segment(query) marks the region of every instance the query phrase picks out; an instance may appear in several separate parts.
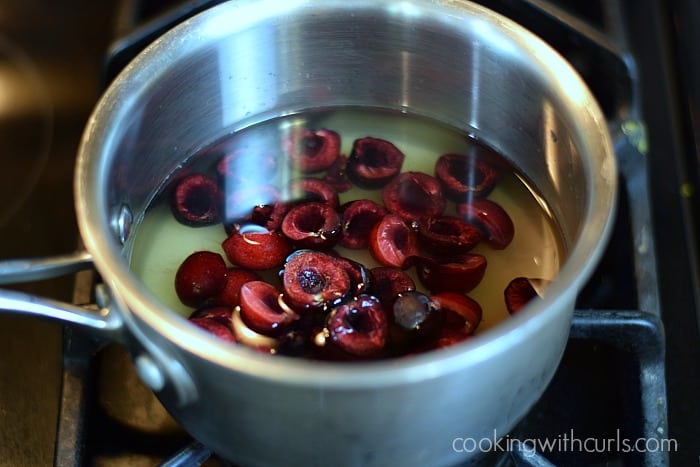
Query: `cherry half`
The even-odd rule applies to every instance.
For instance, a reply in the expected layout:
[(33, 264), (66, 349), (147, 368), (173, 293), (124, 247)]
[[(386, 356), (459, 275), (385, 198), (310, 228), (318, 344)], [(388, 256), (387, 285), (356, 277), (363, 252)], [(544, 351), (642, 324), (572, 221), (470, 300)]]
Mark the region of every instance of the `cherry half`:
[(293, 310), (284, 303), (282, 295), (272, 284), (262, 281), (251, 281), (242, 285), (240, 293), (240, 315), (242, 320), (250, 329), (261, 334), (274, 337), (285, 332), (290, 325), (300, 318)]
[(339, 242), (341, 246), (352, 249), (362, 249), (367, 247), (372, 229), (387, 213), (386, 209), (381, 205), (373, 201), (366, 199), (359, 199), (347, 203), (341, 206), (342, 220), (342, 236)]
[(326, 203), (316, 202), (305, 202), (292, 207), (285, 216), (281, 225), (281, 231), (296, 247), (304, 248), (330, 249), (339, 241), (341, 235), (341, 220), (335, 209)]
[(328, 316), (326, 325), (329, 332), (329, 336), (333, 343), (349, 354), (363, 357), (376, 355), (380, 353), (386, 345), (388, 333), (388, 322), (384, 309), (378, 299), (372, 295), (361, 294), (349, 301), (334, 308)]
[(456, 343), (466, 339), (472, 335), (479, 325), (482, 319), (483, 312), (479, 303), (470, 297), (461, 293), (449, 292), (437, 294), (431, 296), (432, 301), (438, 305), (445, 313), (445, 321), (438, 338), (438, 346), (442, 347)]
[(417, 260), (417, 270), (419, 279), (432, 293), (449, 292), (456, 292), (467, 293), (477, 286), (481, 281), (485, 273), (487, 261), (483, 255), (470, 253), (449, 258), (437, 258), (437, 259), (422, 257)]
[(389, 211), (398, 215), (406, 221), (409, 222), (436, 217), (442, 215), (446, 204), (439, 182), (433, 177), (425, 173), (409, 171), (400, 174), (384, 187), (382, 194), (384, 204)]
[(547, 279), (529, 278), (520, 276), (513, 279), (509, 282), (504, 291), (504, 297), (507, 310), (511, 315), (518, 312), (532, 300), (540, 296), (540, 291), (550, 283)]
[(482, 198), (488, 195), (494, 187), (499, 177), (497, 170), (483, 160), (466, 155), (450, 153), (442, 155), (436, 162), (435, 173), (443, 188), (447, 197), (456, 202), (465, 202), (473, 198)]
[(477, 225), (482, 230), (489, 245), (495, 249), (504, 249), (510, 244), (514, 237), (515, 230), (513, 222), (507, 212), (497, 203), (489, 199), (474, 199), (466, 203), (459, 203), (456, 207), (458, 215), (470, 223)]
[(220, 213), (221, 209), (222, 195), (217, 182), (213, 179), (204, 174), (196, 173), (184, 177), (177, 183), (173, 191), (171, 206), (172, 211), (176, 219), (183, 224), (195, 227), (210, 225), (219, 222), (221, 218)]
[(383, 265), (405, 269), (411, 266), (414, 257), (419, 256), (419, 250), (417, 237), (415, 232), (406, 224), (402, 218), (394, 214), (387, 214), (373, 227), (369, 240), (369, 250), (371, 254), (377, 261)]
[(351, 281), (343, 266), (338, 263), (333, 256), (321, 252), (310, 250), (298, 250), (289, 256), (282, 272), (283, 289), (286, 301), (298, 311), (316, 310), (329, 308), (342, 301), (351, 289)]
[(305, 173), (313, 173), (322, 171), (332, 166), (340, 155), (341, 138), (337, 132), (327, 129), (302, 129), (304, 130), (295, 129), (289, 142), (287, 149), (288, 156), (292, 166)]
[(440, 216), (442, 217), (432, 218), (420, 223), (417, 231), (420, 244), (424, 249), (434, 254), (440, 255), (465, 253), (470, 250), (480, 242), (483, 237), (483, 235), (480, 229), (454, 216)]
[(404, 153), (392, 143), (383, 139), (371, 137), (366, 137), (355, 140), (346, 165), (346, 172), (351, 181), (362, 188), (379, 188), (400, 173), (405, 157)]

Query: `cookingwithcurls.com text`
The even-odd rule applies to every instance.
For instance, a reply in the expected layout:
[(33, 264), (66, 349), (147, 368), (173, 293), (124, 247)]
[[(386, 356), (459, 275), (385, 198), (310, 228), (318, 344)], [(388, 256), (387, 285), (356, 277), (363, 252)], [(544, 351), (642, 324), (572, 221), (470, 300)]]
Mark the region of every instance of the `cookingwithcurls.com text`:
[(623, 453), (674, 452), (678, 451), (678, 441), (672, 438), (629, 438), (622, 436), (620, 429), (616, 430), (615, 436), (598, 438), (577, 436), (573, 429), (568, 432), (561, 433), (555, 437), (541, 438), (516, 438), (509, 435), (499, 436), (495, 429), (492, 436), (480, 438), (466, 437), (455, 437), (452, 442), (452, 449), (457, 452), (466, 453), (520, 452), (525, 456), (533, 456), (537, 453), (543, 454), (556, 452), (593, 453), (618, 452)]

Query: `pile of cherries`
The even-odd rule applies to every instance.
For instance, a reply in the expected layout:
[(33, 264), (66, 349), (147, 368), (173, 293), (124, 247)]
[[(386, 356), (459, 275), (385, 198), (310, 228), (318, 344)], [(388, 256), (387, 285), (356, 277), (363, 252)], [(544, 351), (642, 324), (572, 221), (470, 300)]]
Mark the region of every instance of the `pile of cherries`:
[[(216, 174), (191, 173), (176, 181), (171, 192), (171, 209), (179, 222), (195, 227), (223, 222), (227, 236), (222, 245), (226, 258), (214, 251), (195, 251), (182, 262), (175, 276), (175, 290), (182, 303), (195, 309), (189, 320), (228, 342), (241, 342), (267, 352), (335, 360), (374, 359), (406, 355), (451, 345), (470, 337), (481, 321), (483, 311), (478, 303), (467, 295), (483, 279), (488, 259), (471, 251), (482, 240), (495, 249), (507, 248), (514, 235), (513, 222), (502, 207), (487, 197), (499, 179), (499, 171), (490, 161), (492, 150), (475, 142), (467, 154), (446, 153), (437, 159), (433, 176), (419, 171), (402, 171), (405, 154), (388, 140), (370, 137), (356, 139), (348, 156), (341, 154), (341, 136), (329, 129), (296, 129), (282, 143), (285, 158), (255, 156), (255, 169), (264, 175), (251, 181), (240, 160), (251, 156), (244, 150), (225, 150), (217, 159)], [(537, 294), (527, 278), (515, 278), (504, 291), (506, 306), (512, 314)], [(301, 175), (290, 183), (286, 196), (274, 185), (259, 184), (260, 179), (274, 179), (278, 163), (287, 163)], [(368, 190), (381, 190), (381, 203), (365, 198), (340, 204), (339, 195), (355, 186)], [(356, 250), (366, 249), (380, 266), (369, 268), (336, 252), (335, 246)], [(407, 270), (414, 268), (425, 293), (419, 291)], [(274, 281), (262, 279), (271, 270), (277, 273)], [(446, 214), (448, 203), (453, 203), (455, 216)], [(240, 338), (244, 334), (264, 337), (259, 339)]]

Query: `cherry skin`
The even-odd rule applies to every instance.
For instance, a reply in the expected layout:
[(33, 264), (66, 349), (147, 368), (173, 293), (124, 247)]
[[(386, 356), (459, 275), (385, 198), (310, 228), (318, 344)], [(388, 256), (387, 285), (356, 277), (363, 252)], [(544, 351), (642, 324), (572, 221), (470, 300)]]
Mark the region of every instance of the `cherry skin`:
[(221, 245), (227, 257), (234, 265), (253, 270), (263, 270), (281, 266), (286, 258), (292, 250), (292, 246), (287, 238), (275, 231), (268, 231), (263, 228), (251, 228), (247, 226), (233, 232)]
[(214, 252), (202, 250), (190, 254), (180, 265), (175, 275), (175, 290), (178, 297), (183, 304), (195, 308), (199, 307), (217, 295), (223, 288), (226, 282), (227, 268), (224, 260), (220, 254)]

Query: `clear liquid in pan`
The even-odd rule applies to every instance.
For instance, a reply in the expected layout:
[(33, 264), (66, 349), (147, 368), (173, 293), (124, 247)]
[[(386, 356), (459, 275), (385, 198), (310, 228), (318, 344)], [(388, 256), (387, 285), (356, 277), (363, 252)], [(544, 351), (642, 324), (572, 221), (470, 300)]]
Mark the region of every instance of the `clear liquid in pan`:
[[(493, 249), (483, 241), (471, 251), (486, 256), (488, 263), (483, 280), (468, 295), (481, 305), (484, 314), (476, 333), (489, 329), (510, 316), (504, 303), (504, 288), (516, 276), (551, 279), (557, 274), (565, 254), (559, 231), (543, 206), (543, 201), (516, 171), (509, 165), (510, 170), (502, 171), (500, 179), (488, 198), (501, 205), (512, 219), (515, 229), (513, 241), (503, 250)], [(389, 140), (406, 154), (401, 172), (418, 171), (433, 175), (436, 159), (444, 153), (465, 153), (469, 145), (475, 143), (467, 135), (428, 119), (382, 111), (340, 109), (331, 112), (300, 114), (268, 121), (227, 137), (232, 142), (258, 150), (262, 147), (279, 148), (281, 138), (295, 127), (332, 129), (340, 134), (342, 143), (341, 154), (349, 155), (354, 139), (369, 136)], [(207, 250), (218, 252), (225, 256), (221, 245), (227, 236), (222, 224), (194, 228), (179, 223), (172, 214), (167, 196), (156, 196), (137, 227), (132, 230), (130, 263), (134, 272), (151, 292), (167, 307), (187, 318), (194, 310), (182, 304), (175, 293), (174, 278), (179, 265), (194, 251)], [(258, 160), (252, 159), (249, 167), (241, 167), (253, 183), (274, 185), (283, 189), (290, 180), (304, 176), (283, 162), (279, 164), (273, 177), (266, 175)], [(192, 156), (181, 170), (213, 173), (216, 162), (206, 155), (215, 153), (205, 149)], [(340, 195), (340, 204), (355, 199), (366, 198), (381, 202), (381, 189), (366, 190), (355, 187)], [(342, 255), (355, 260), (370, 268), (379, 265), (366, 250), (352, 250), (337, 246), (335, 250)], [(263, 275), (271, 281), (277, 281), (277, 271), (268, 271)], [(412, 267), (409, 271), (420, 291), (424, 290)], [(454, 214), (453, 203), (449, 203), (445, 214)]]

